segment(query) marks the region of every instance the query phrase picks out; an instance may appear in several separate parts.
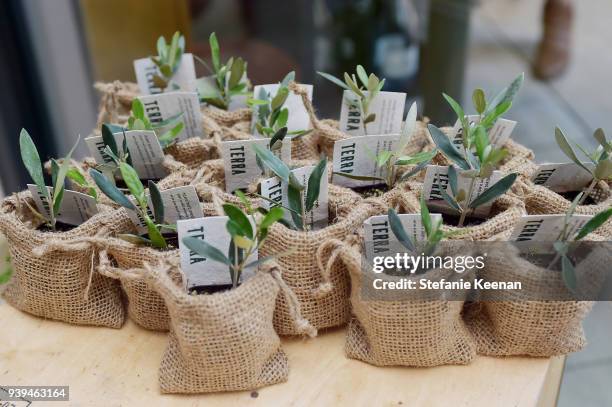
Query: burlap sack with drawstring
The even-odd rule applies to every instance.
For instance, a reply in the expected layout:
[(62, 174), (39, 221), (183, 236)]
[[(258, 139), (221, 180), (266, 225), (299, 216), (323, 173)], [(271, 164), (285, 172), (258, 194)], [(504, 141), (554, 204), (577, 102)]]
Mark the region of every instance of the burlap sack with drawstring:
[[(228, 391), (251, 390), (286, 381), (288, 377), (288, 360), (280, 345), (280, 340), (274, 329), (272, 318), (278, 293), (287, 289), (274, 265), (264, 268), (237, 288), (208, 295), (190, 295), (167, 275), (171, 267), (162, 265), (154, 266), (146, 265), (147, 272), (142, 275), (165, 301), (169, 312), (171, 328), (167, 347), (164, 353), (159, 372), (160, 387), (163, 393), (202, 393)], [(308, 323), (299, 316), (299, 308), (294, 308), (295, 325), (303, 332), (313, 336), (317, 334)]]
[[(416, 292), (412, 296), (405, 293), (391, 293), (390, 297), (385, 299), (363, 298), (362, 288), (372, 284), (372, 280), (379, 276), (373, 273), (364, 273), (361, 266), (361, 255), (357, 245), (351, 246), (345, 242), (335, 241), (339, 258), (346, 266), (350, 274), (351, 288), (351, 301), (353, 316), (347, 330), (345, 352), (348, 357), (379, 366), (392, 366), (396, 365), (426, 367), (450, 364), (467, 364), (476, 356), (476, 345), (462, 318), (463, 301), (453, 301), (439, 300), (437, 296), (426, 298), (430, 295)], [(444, 277), (448, 280), (452, 278), (453, 271), (433, 270), (424, 275), (432, 279)], [(400, 277), (385, 276), (386, 280), (396, 280)], [(406, 278), (417, 280), (424, 277), (423, 275)]]
[[(496, 356), (523, 355), (541, 357), (549, 357), (579, 351), (585, 346), (586, 340), (581, 323), (593, 305), (593, 301), (551, 300), (532, 300), (536, 298), (559, 298), (565, 287), (560, 271), (553, 271), (533, 264), (509, 248), (488, 254), (482, 278), (491, 281), (517, 281), (522, 283), (521, 290), (506, 290), (492, 294), (487, 291), (483, 291), (479, 302), (466, 310), (466, 321), (478, 345), (478, 352), (483, 355)], [(593, 284), (602, 284), (592, 279), (601, 277), (606, 265), (584, 264), (578, 272), (578, 288)], [(599, 275), (582, 276), (593, 272)], [(609, 254), (599, 259), (609, 258)]]
[[(178, 249), (163, 251), (145, 246), (139, 246), (117, 238), (108, 238), (104, 244), (105, 249), (100, 250), (98, 272), (104, 276), (119, 280), (124, 293), (127, 299), (127, 309), (129, 318), (145, 329), (160, 331), (168, 331), (170, 327), (170, 320), (166, 305), (162, 297), (143, 279), (134, 277), (133, 269), (143, 269), (146, 262), (156, 264), (162, 262), (175, 263), (179, 261), (179, 254)], [(171, 276), (179, 285), (181, 281), (180, 273), (175, 273)], [(111, 259), (116, 263), (112, 264)]]
[[(311, 140), (306, 142), (310, 145), (315, 146), (329, 158), (333, 157), (333, 148), (336, 141), (352, 137), (338, 129), (338, 121), (330, 119), (318, 119), (316, 115), (314, 107), (312, 103), (308, 98), (306, 90), (296, 83), (292, 81), (289, 85), (289, 89), (296, 94), (301, 96), (303, 104), (309, 116), (313, 132), (307, 137)], [(427, 133), (426, 126), (427, 121), (422, 122), (418, 121), (414, 135), (410, 139), (404, 151), (407, 154), (412, 154), (426, 150), (426, 147), (433, 145)]]
[(120, 288), (116, 281), (100, 275), (95, 270), (97, 263), (97, 249), (93, 241), (130, 229), (130, 220), (119, 212), (100, 204), (100, 212), (81, 225), (64, 232), (49, 232), (37, 230), (39, 223), (25, 203), (35, 207), (29, 191), (25, 191), (5, 199), (0, 207), (0, 231), (6, 236), (14, 270), (12, 277), (2, 294), (8, 303), (21, 310), (40, 317), (63, 321), (73, 324), (103, 326), (118, 328), (122, 326), (125, 317)]

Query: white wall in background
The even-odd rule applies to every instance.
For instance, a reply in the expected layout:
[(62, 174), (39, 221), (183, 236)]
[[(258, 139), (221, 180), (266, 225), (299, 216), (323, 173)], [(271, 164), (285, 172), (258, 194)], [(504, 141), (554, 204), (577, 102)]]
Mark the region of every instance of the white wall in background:
[[(40, 95), (45, 98), (52, 120), (53, 132), (58, 138), (57, 143), (60, 155), (66, 154), (80, 133), (82, 139), (90, 134), (96, 123), (96, 99), (93, 88), (84, 36), (81, 31), (78, 3), (72, 0), (55, 0), (51, 1), (31, 0), (23, 0), (30, 34), (33, 42), (36, 59), (35, 63), (44, 82), (44, 88)], [(84, 142), (80, 144), (75, 156), (82, 157), (87, 152)]]

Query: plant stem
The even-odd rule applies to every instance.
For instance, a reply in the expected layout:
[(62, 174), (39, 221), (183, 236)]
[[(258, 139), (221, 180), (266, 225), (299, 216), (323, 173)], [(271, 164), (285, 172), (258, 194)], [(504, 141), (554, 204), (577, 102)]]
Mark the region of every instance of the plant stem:
[(465, 206), (462, 207), (462, 209), (458, 225), (458, 227), (462, 227), (468, 214), (470, 211), (468, 206), (471, 201), (471, 195), (472, 195), (475, 184), (476, 179), (475, 177), (471, 179), (471, 180), (468, 192), (465, 199)]
[(579, 199), (578, 205), (582, 205), (586, 199), (592, 192), (595, 186), (599, 180), (597, 178), (593, 178), (592, 182), (589, 185), (587, 189), (584, 193), (580, 200)]

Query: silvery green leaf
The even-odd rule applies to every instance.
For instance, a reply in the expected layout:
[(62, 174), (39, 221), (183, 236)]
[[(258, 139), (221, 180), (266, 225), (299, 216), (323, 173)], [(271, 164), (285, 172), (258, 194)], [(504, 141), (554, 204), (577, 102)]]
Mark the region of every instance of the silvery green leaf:
[(459, 212), (460, 212), (461, 214), (462, 210), (460, 206), (454, 198), (450, 196), (442, 186), (439, 186), (439, 190), (441, 195), (444, 200), (448, 204), (453, 208)]
[(344, 89), (349, 90), (349, 88), (346, 84), (336, 77), (327, 73), (323, 72), (317, 71), (317, 74), (321, 76), (331, 82)]
[(99, 172), (91, 168), (89, 172), (92, 178), (101, 191), (108, 197), (113, 201), (122, 206), (128, 209), (132, 210), (136, 210), (135, 206), (120, 190), (103, 175)]
[(152, 245), (152, 241), (142, 236), (133, 234), (118, 234), (117, 236), (118, 238), (133, 244), (140, 245), (148, 245), (146, 246)]
[(431, 160), (427, 160), (427, 161), (422, 162), (415, 167), (409, 171), (403, 174), (402, 175), (399, 180), (401, 182), (405, 181), (415, 175), (422, 171), (423, 169), (429, 165), (430, 161)]
[(368, 84), (369, 80), (368, 76), (365, 70), (362, 65), (357, 65), (356, 69), (357, 75), (362, 83), (364, 87), (369, 88)]
[(559, 146), (566, 156), (571, 159), (574, 163), (584, 169), (589, 173), (594, 174), (588, 168), (584, 166), (580, 160), (577, 157), (573, 149), (567, 139), (567, 138), (563, 132), (559, 127), (555, 127), (555, 138)]
[(201, 256), (226, 265), (231, 265), (231, 263), (227, 256), (218, 249), (212, 246), (201, 239), (192, 236), (188, 236), (183, 238), (181, 243), (194, 252)]
[(322, 177), (324, 174), (327, 164), (327, 158), (323, 157), (316, 166), (311, 173), (308, 181), (308, 185), (305, 203), (305, 208), (307, 212), (312, 210), (316, 201), (319, 197)]
[(303, 220), (301, 215), (302, 211), (302, 195), (300, 190), (296, 188), (289, 184), (288, 191), (288, 198), (289, 206), (291, 210), (290, 214), (294, 223), (297, 228), (303, 230), (304, 228)]
[(276, 94), (272, 100), (270, 105), (273, 112), (274, 111), (278, 109), (283, 106), (289, 94), (289, 90), (285, 87), (281, 87)]
[(413, 135), (416, 128), (417, 116), (417, 106), (416, 102), (413, 102), (406, 116), (402, 130), (402, 134), (400, 142), (400, 147), (399, 151), (402, 151), (412, 135)]
[(22, 160), (30, 176), (36, 185), (40, 193), (48, 199), (48, 203), (52, 201), (48, 190), (45, 185), (44, 178), (40, 156), (34, 143), (28, 132), (22, 128), (20, 134), (20, 151)]
[(430, 162), (437, 153), (437, 148), (430, 151), (420, 152), (412, 156), (399, 156), (395, 162), (395, 165), (408, 165), (419, 164), (425, 162)]
[[(379, 84), (379, 80), (377, 76), (373, 73), (369, 75), (367, 84), (367, 88), (370, 93), (376, 93)], [(372, 98), (375, 96), (371, 94)]]
[(289, 183), (290, 170), (287, 165), (272, 153), (269, 149), (260, 147), (260, 146), (255, 144), (253, 147), (255, 151), (256, 155), (264, 165), (268, 168), (277, 176), (282, 180), (287, 183)]
[(450, 106), (455, 113), (457, 117), (462, 124), (464, 131), (467, 131), (468, 125), (467, 119), (464, 111), (460, 104), (454, 99), (450, 96), (444, 93), (443, 92), (443, 96)]
[(412, 241), (406, 232), (402, 224), (400, 219), (395, 210), (391, 208), (388, 211), (388, 218), (390, 227), (393, 233), (398, 240), (404, 247), (410, 251), (416, 250)]
[(452, 144), (450, 140), (442, 131), (432, 124), (429, 124), (428, 127), (429, 131), (434, 142), (440, 151), (450, 160), (456, 163), (461, 169), (466, 170), (470, 169), (470, 166), (467, 161), (466, 161)]
[(275, 144), (278, 142), (282, 142), (286, 136), (287, 134), (287, 127), (283, 127), (276, 131), (276, 133), (271, 137), (270, 142), (270, 149), (274, 148)]
[(209, 39), (209, 43), (211, 51), (211, 57), (213, 65), (215, 72), (218, 72), (220, 68), (221, 63), (220, 62), (220, 50), (218, 41), (215, 32), (214, 32), (210, 34)]
[(566, 286), (572, 293), (576, 293), (577, 283), (576, 274), (575, 269), (570, 259), (565, 255), (561, 256), (562, 273), (562, 277), (563, 281)]
[(457, 173), (454, 167), (451, 165), (452, 166), (448, 166), (448, 175), (449, 183), (453, 196), (456, 196), (458, 192), (458, 180)]
[(596, 167), (594, 173), (595, 178), (599, 180), (607, 180), (611, 178), (612, 176), (612, 160), (610, 159), (606, 159), (599, 162)]
[(380, 177), (372, 176), (364, 176), (354, 175), (349, 173), (337, 172), (333, 172), (333, 175), (339, 175), (348, 178), (363, 181), (385, 181), (385, 179)]
[(162, 196), (160, 191), (156, 184), (153, 181), (149, 180), (148, 185), (150, 196), (153, 208), (153, 213), (155, 222), (159, 224), (163, 224), (165, 216), (164, 210), (164, 206)]
[(495, 109), (501, 104), (508, 102), (512, 102), (515, 96), (518, 92), (524, 80), (524, 73), (520, 73), (511, 83), (508, 87), (503, 90), (489, 103), (484, 115), (487, 116)]
[(130, 192), (134, 197), (142, 208), (147, 205), (145, 194), (144, 187), (135, 169), (126, 163), (122, 162), (119, 165), (120, 172), (123, 179)]
[(596, 230), (605, 223), (612, 217), (612, 208), (608, 208), (608, 209), (601, 212), (595, 215), (584, 225), (576, 236), (575, 240), (580, 240)]
[(280, 84), (281, 84), (281, 87), (286, 87), (288, 86), (290, 82), (295, 80), (295, 72), (293, 71), (291, 71), (284, 77)]
[(473, 209), (483, 205), (491, 201), (504, 194), (514, 183), (519, 174), (515, 173), (512, 173), (507, 175), (491, 186), (473, 200), (468, 206)]
[(604, 131), (602, 130), (604, 129), (599, 128), (597, 129), (596, 129), (593, 136), (604, 149), (610, 148), (609, 147)]
[(424, 228), (427, 236), (429, 237), (431, 235), (432, 231), (432, 223), (430, 213), (423, 195), (421, 195), (420, 200), (420, 205), (421, 221)]
[(477, 113), (481, 114), (485, 111), (486, 107), (486, 99), (485, 94), (483, 90), (479, 88), (475, 89), (472, 95), (472, 100)]
[(363, 98), (364, 96), (363, 92), (361, 90), (349, 75), (345, 71), (344, 76), (344, 78), (346, 83), (355, 94)]

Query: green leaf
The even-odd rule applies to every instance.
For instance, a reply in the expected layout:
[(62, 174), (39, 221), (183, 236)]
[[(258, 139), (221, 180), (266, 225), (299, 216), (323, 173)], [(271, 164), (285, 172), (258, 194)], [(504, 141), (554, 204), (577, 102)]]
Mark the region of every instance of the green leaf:
[(281, 110), (280, 111), (276, 118), (274, 125), (276, 128), (280, 128), (285, 127), (288, 121), (289, 113), (289, 109), (285, 108)]
[(160, 136), (158, 138), (162, 147), (163, 148), (164, 148), (171, 144), (178, 136), (184, 128), (184, 124), (185, 123), (181, 122), (175, 126), (171, 129)]
[(479, 88), (478, 88), (476, 89), (475, 89), (472, 96), (472, 100), (475, 108), (478, 113), (481, 114), (485, 111), (486, 107), (486, 99), (485, 94), (483, 90)]
[(51, 202), (49, 191), (47, 190), (44, 179), (41, 161), (36, 147), (28, 132), (22, 128), (20, 135), (20, 151), (22, 160), (30, 176), (38, 188), (39, 192)]
[(608, 146), (608, 145), (604, 131), (600, 128), (596, 129), (593, 135), (593, 136), (604, 149), (610, 148)]
[(290, 213), (293, 221), (295, 225), (299, 230), (304, 228), (302, 216), (301, 217), (302, 209), (302, 195), (300, 190), (296, 188), (289, 184), (288, 189), (288, 198), (289, 208), (291, 209)]
[[(511, 174), (507, 175), (501, 179), (493, 185), (484, 191), (469, 204), (469, 207), (473, 209), (483, 205), (491, 201), (504, 194), (514, 183), (518, 175), (516, 172)], [(471, 197), (467, 197), (468, 199)]]
[(431, 160), (427, 160), (427, 161), (422, 162), (415, 167), (409, 171), (405, 173), (400, 177), (399, 181), (402, 182), (410, 178), (420, 172), (426, 167), (429, 165), (430, 161)]
[(215, 72), (218, 72), (220, 68), (220, 50), (218, 41), (215, 32), (213, 32), (212, 34), (211, 32), (209, 39), (209, 43), (211, 50), (211, 57), (213, 65)]
[(427, 236), (429, 237), (431, 235), (432, 231), (432, 226), (430, 213), (423, 195), (421, 195), (420, 201), (420, 205), (421, 221), (424, 228)]
[(237, 225), (239, 229), (240, 235), (248, 237), (249, 239), (253, 239), (254, 235), (252, 225), (248, 217), (241, 209), (236, 206), (232, 204), (224, 204), (223, 208), (225, 215), (229, 217), (229, 219)]
[(610, 159), (606, 159), (599, 162), (596, 167), (594, 173), (595, 178), (599, 180), (608, 180), (611, 176), (612, 178), (612, 160)]
[(365, 181), (385, 181), (385, 179), (380, 177), (370, 176), (363, 176), (355, 175), (347, 173), (339, 172), (333, 172), (333, 175), (339, 175), (348, 178), (356, 180)]
[(239, 84), (243, 77), (245, 70), (245, 61), (241, 58), (237, 58), (232, 62), (231, 69), (230, 77), (229, 79), (228, 86), (230, 89), (234, 88)]
[(317, 74), (340, 87), (347, 90), (350, 90), (348, 86), (346, 84), (336, 77), (327, 73), (318, 71), (317, 70)]
[(365, 70), (362, 65), (357, 65), (356, 69), (357, 75), (363, 84), (363, 86), (369, 89), (368, 82), (369, 81), (368, 76)]
[(457, 117), (462, 124), (462, 126), (465, 130), (468, 127), (467, 122), (466, 116), (464, 111), (460, 104), (454, 99), (450, 96), (444, 93), (443, 92), (443, 96), (452, 109), (455, 113)]
[(596, 230), (606, 222), (609, 220), (612, 215), (612, 208), (608, 208), (608, 209), (601, 212), (592, 217), (588, 222), (584, 225), (576, 236), (575, 240), (580, 240)]
[(448, 194), (445, 189), (441, 186), (439, 186), (440, 193), (445, 202), (450, 205), (450, 206), (456, 210), (461, 213), (462, 209), (455, 199)]
[(290, 171), (286, 164), (272, 153), (269, 149), (263, 148), (256, 144), (254, 144), (253, 147), (255, 151), (256, 155), (266, 167), (270, 169), (273, 173), (284, 181), (284, 182), (289, 183)]
[(144, 106), (139, 98), (134, 98), (132, 102), (132, 107), (131, 105), (132, 113), (132, 114), (135, 118), (143, 120), (143, 122), (146, 117), (145, 114)]
[(432, 124), (429, 124), (428, 127), (433, 140), (436, 145), (442, 152), (446, 157), (457, 164), (461, 169), (466, 170), (470, 169), (470, 165), (468, 163), (461, 155), (453, 145), (450, 140), (442, 131)]
[(282, 127), (271, 137), (270, 142), (270, 148), (272, 149), (275, 145), (278, 141), (279, 142), (283, 141), (287, 134), (287, 127)]
[(406, 116), (402, 130), (400, 143), (400, 147), (398, 150), (401, 152), (407, 144), (409, 139), (413, 134), (416, 128), (417, 114), (417, 106), (416, 102), (413, 102)]
[(430, 162), (437, 153), (437, 149), (432, 149), (434, 150), (423, 152), (419, 152), (412, 156), (401, 156), (395, 161), (394, 165), (410, 165), (419, 164), (425, 162)]
[(406, 232), (403, 226), (399, 217), (393, 208), (388, 209), (388, 218), (390, 227), (393, 233), (398, 240), (404, 247), (410, 251), (416, 250), (412, 241)]
[(321, 180), (327, 166), (327, 157), (324, 157), (316, 166), (311, 173), (309, 178), (305, 203), (305, 208), (307, 212), (312, 210), (316, 201), (319, 197), (320, 191)]
[(477, 154), (482, 164), (485, 160), (484, 154), (486, 147), (490, 145), (490, 142), (485, 128), (481, 126), (477, 126), (475, 132), (474, 142), (476, 149)]
[(183, 244), (192, 251), (205, 258), (213, 260), (223, 264), (230, 265), (232, 264), (226, 255), (216, 248), (202, 240), (198, 238), (190, 236), (182, 238), (182, 244)]
[(376, 119), (376, 115), (375, 113), (371, 113), (367, 115), (363, 120), (364, 125), (375, 121)]
[(270, 209), (264, 217), (260, 224), (260, 228), (263, 229), (267, 229), (284, 216), (284, 210), (279, 207), (275, 207), (271, 209)]
[(167, 249), (167, 244), (164, 238), (159, 230), (153, 221), (144, 213), (144, 218), (148, 233), (152, 246), (161, 249)]
[(160, 191), (157, 186), (153, 181), (149, 180), (148, 185), (150, 196), (153, 208), (153, 213), (155, 222), (159, 224), (163, 224), (165, 216), (164, 211), (164, 206), (162, 196)]
[(278, 109), (283, 106), (288, 96), (289, 92), (288, 88), (282, 87), (278, 89), (278, 90), (271, 102), (271, 108), (273, 111)]
[(491, 128), (498, 118), (508, 111), (512, 105), (512, 101), (506, 101), (498, 105), (489, 113), (483, 118), (480, 124), (481, 126), (486, 128), (487, 130)]
[(524, 73), (522, 73), (516, 77), (509, 86), (500, 92), (489, 104), (487, 109), (483, 115), (487, 116), (500, 105), (508, 102), (512, 103), (515, 96), (518, 92), (524, 80)]
[(287, 74), (280, 83), (281, 87), (287, 87), (291, 81), (294, 81), (295, 77), (295, 73), (296, 72), (292, 71), (288, 73)]
[(87, 186), (88, 184), (87, 180), (86, 179), (79, 169), (75, 167), (71, 167), (66, 174), (66, 177), (80, 186)]
[(133, 244), (140, 245), (144, 245), (151, 246), (152, 244), (151, 240), (139, 235), (131, 234), (118, 234), (117, 236), (118, 238)]
[(563, 132), (559, 127), (555, 127), (555, 138), (559, 146), (566, 156), (571, 159), (574, 163), (584, 169), (592, 175), (594, 173), (582, 164), (582, 163), (577, 157), (573, 149), (567, 139), (567, 138)]
[(147, 206), (145, 195), (144, 187), (135, 169), (126, 163), (122, 162), (119, 165), (120, 172), (124, 181), (128, 188), (130, 192), (134, 197), (137, 201), (141, 207)]
[(452, 166), (448, 166), (448, 175), (449, 183), (453, 196), (456, 196), (458, 191), (458, 180), (457, 173), (454, 167), (451, 165)]
[(102, 125), (101, 132), (104, 145), (109, 147), (113, 152), (116, 155), (118, 155), (118, 149), (114, 135), (111, 126), (106, 123)]
[(365, 97), (365, 96), (359, 87), (345, 71), (344, 76), (345, 81), (351, 90), (358, 96), (362, 98)]
[(59, 212), (59, 208), (63, 197), (64, 189), (64, 184), (66, 176), (71, 164), (71, 157), (78, 144), (80, 140), (80, 135), (76, 142), (67, 155), (63, 158), (62, 163), (56, 175), (56, 179), (53, 188), (54, 188), (52, 201), (53, 203), (54, 216)]
[(89, 173), (92, 178), (101, 191), (109, 198), (113, 201), (125, 208), (132, 210), (136, 210), (136, 208), (132, 202), (112, 183), (101, 173), (94, 169), (90, 169)]
[(570, 259), (566, 255), (562, 255), (561, 259), (562, 271), (562, 278), (564, 283), (569, 290), (573, 293), (575, 293), (577, 285), (577, 282), (575, 269)]
[(385, 150), (384, 150), (380, 152), (376, 158), (376, 163), (377, 167), (380, 167), (386, 164), (392, 156), (393, 152)]
[(237, 247), (241, 249), (247, 250), (251, 248), (252, 247), (254, 242), (251, 240), (243, 236), (237, 235), (232, 235), (232, 240)]
[(369, 75), (368, 80), (366, 87), (369, 92), (369, 99), (371, 100), (375, 97), (380, 82), (377, 76), (373, 73)]

